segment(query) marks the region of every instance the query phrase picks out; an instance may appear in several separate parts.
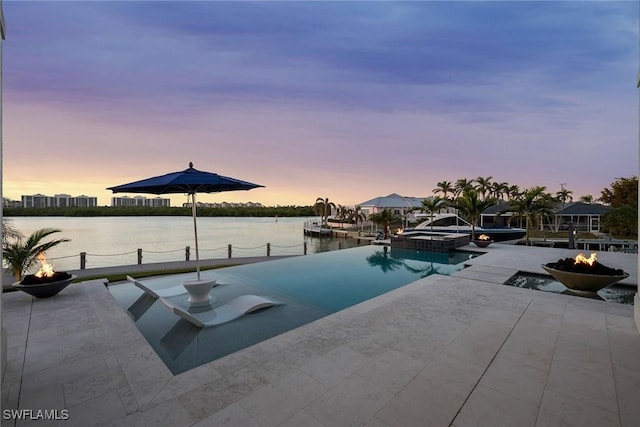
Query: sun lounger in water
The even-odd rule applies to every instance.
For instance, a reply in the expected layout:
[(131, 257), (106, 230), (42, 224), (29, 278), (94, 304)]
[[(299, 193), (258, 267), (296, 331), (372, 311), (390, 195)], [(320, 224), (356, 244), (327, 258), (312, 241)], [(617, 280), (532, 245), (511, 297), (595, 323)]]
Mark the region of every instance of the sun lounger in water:
[[(146, 293), (155, 298), (167, 298), (180, 295), (187, 293), (187, 289), (182, 285), (180, 285), (168, 288), (156, 290), (151, 289), (146, 285), (136, 279), (132, 277), (127, 275), (127, 280), (133, 283), (137, 287), (141, 289)], [(213, 287), (217, 286), (219, 283), (214, 283)]]
[(223, 324), (238, 318), (244, 315), (263, 308), (280, 304), (264, 297), (253, 295), (242, 295), (231, 300), (227, 303), (221, 306), (204, 311), (190, 313), (185, 307), (178, 306), (165, 298), (160, 298), (161, 302), (174, 312), (174, 313), (198, 327), (210, 327)]

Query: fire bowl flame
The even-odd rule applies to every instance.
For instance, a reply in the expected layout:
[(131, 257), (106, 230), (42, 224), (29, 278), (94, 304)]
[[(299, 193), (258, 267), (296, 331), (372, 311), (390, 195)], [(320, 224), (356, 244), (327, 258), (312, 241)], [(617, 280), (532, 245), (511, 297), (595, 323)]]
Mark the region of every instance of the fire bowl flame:
[(555, 263), (549, 263), (541, 265), (543, 269), (568, 288), (575, 291), (590, 292), (597, 292), (602, 289), (628, 277), (629, 274), (620, 269), (611, 268), (597, 262), (596, 254), (592, 253), (590, 258), (586, 258), (583, 254), (579, 254), (575, 259), (571, 258), (562, 259)]
[(493, 241), (490, 236), (489, 236), (485, 234), (482, 234), (478, 236), (473, 240), (472, 240), (475, 245), (481, 248), (484, 248), (490, 245)]
[(57, 294), (70, 284), (77, 276), (64, 272), (57, 272), (53, 270), (53, 265), (48, 262), (45, 253), (41, 252), (37, 257), (41, 264), (41, 268), (34, 275), (27, 275), (19, 282), (12, 284), (14, 288), (22, 291), (38, 298), (45, 298), (53, 296)]
[(70, 284), (70, 283), (78, 277), (65, 272), (56, 272), (50, 276), (37, 277), (36, 275), (27, 275), (19, 282), (14, 283), (12, 286), (17, 289), (38, 298), (45, 298), (53, 296), (57, 294)]

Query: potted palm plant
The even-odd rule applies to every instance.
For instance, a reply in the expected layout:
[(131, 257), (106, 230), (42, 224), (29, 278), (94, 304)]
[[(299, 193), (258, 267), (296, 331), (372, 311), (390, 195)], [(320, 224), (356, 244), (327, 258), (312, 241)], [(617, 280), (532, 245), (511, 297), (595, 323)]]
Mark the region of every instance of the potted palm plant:
[(3, 243), (3, 260), (9, 272), (15, 275), (17, 282), (13, 284), (13, 287), (40, 298), (52, 296), (64, 289), (76, 277), (66, 273), (49, 271), (34, 275), (25, 275), (25, 273), (32, 269), (45, 252), (61, 243), (70, 241), (69, 239), (63, 238), (42, 243), (42, 240), (51, 235), (61, 230), (50, 228), (44, 228), (35, 231), (27, 238), (17, 235)]

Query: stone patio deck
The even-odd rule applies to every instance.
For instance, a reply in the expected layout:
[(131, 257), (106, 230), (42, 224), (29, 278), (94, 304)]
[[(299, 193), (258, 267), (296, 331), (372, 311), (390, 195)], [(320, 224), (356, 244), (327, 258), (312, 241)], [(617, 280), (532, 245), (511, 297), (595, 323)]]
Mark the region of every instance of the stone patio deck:
[[(2, 409), (68, 409), (69, 419), (65, 421), (2, 421), (2, 425), (124, 426), (383, 426), (637, 426), (640, 421), (640, 337), (633, 318), (634, 307), (501, 285), (518, 270), (544, 273), (539, 264), (577, 253), (569, 250), (492, 245), (487, 254), (470, 261), (471, 266), (453, 276), (432, 276), (176, 376), (171, 374), (100, 280), (73, 285), (54, 298), (38, 300), (19, 292), (3, 294), (3, 317), (8, 336), (8, 365), (2, 382)], [(607, 265), (622, 268), (631, 273), (628, 283), (637, 283), (637, 254), (601, 253), (600, 260)]]

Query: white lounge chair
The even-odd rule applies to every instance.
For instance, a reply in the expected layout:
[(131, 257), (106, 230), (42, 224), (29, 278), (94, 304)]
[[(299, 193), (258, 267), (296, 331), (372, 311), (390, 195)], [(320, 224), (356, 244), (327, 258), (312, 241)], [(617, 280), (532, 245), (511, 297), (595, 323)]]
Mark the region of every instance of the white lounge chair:
[[(167, 298), (189, 293), (188, 292), (184, 285), (179, 285), (172, 287), (163, 289), (155, 290), (151, 289), (146, 285), (136, 279), (132, 277), (127, 275), (127, 280), (133, 283), (137, 287), (141, 289), (146, 293), (155, 298)], [(213, 287), (220, 285), (216, 282), (213, 285)]]
[(186, 308), (175, 304), (170, 300), (161, 297), (160, 301), (177, 315), (197, 326), (203, 328), (221, 325), (238, 318), (244, 315), (260, 309), (269, 307), (281, 304), (267, 298), (255, 295), (242, 295), (231, 300), (227, 303), (221, 306), (204, 311), (190, 313)]

